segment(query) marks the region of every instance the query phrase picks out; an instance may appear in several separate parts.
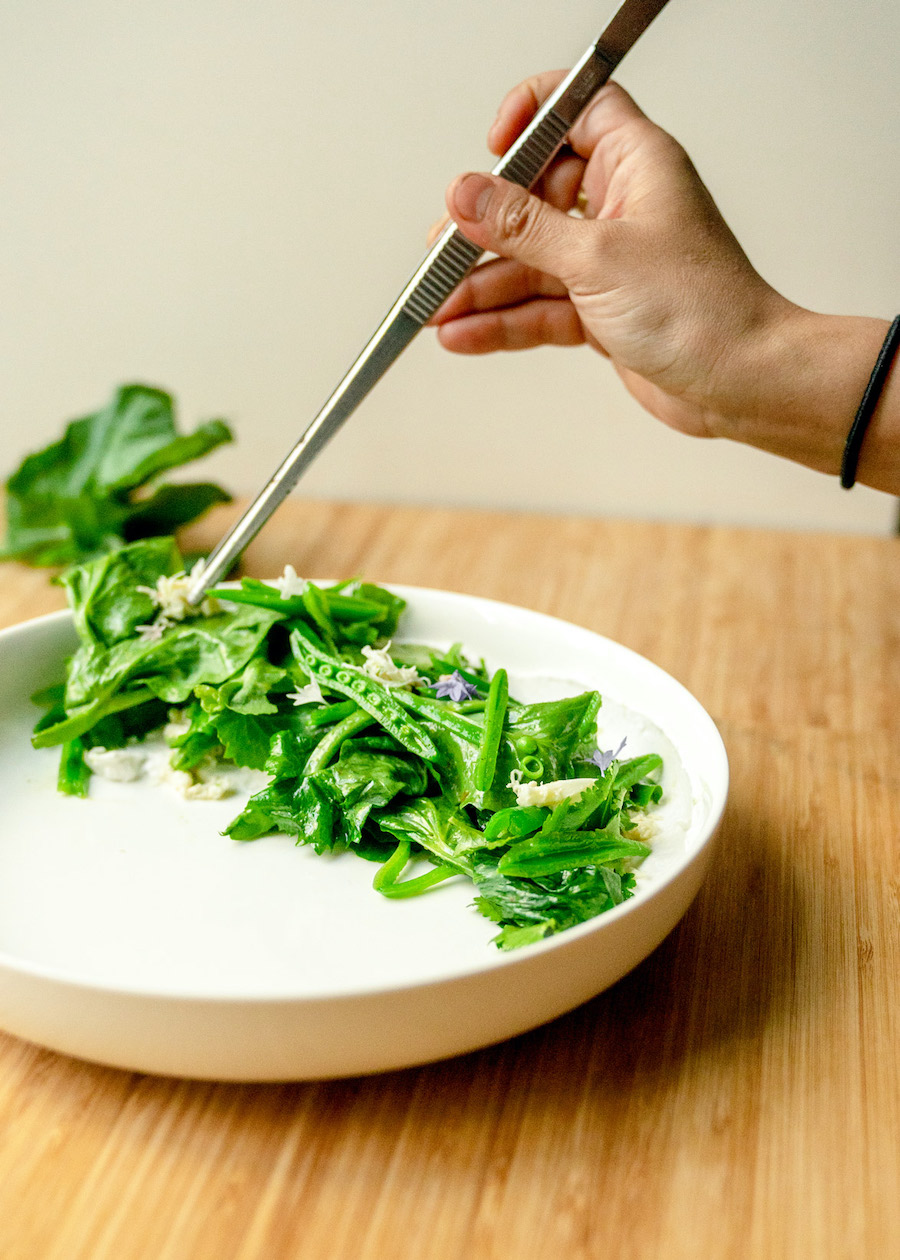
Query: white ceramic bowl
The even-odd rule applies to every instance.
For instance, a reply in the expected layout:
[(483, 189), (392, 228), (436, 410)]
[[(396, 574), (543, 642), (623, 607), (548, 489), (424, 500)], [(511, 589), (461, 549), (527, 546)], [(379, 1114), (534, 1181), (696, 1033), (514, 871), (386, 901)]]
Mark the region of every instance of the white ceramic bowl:
[(608, 699), (601, 712), (601, 746), (611, 746), (627, 728), (630, 754), (661, 745), (666, 759), (666, 792), (679, 809), (642, 868), (636, 896), (610, 912), (535, 945), (503, 954), (489, 942), (497, 928), (471, 909), (472, 885), (453, 880), (409, 901), (386, 901), (370, 888), (374, 867), (351, 854), (323, 858), (280, 835), (241, 845), (219, 834), (242, 801), (186, 802), (165, 785), (92, 781), (89, 800), (62, 797), (55, 790), (58, 750), (32, 750), (29, 737), (37, 713), (28, 696), (59, 677), (76, 640), (69, 613), (51, 614), (0, 633), (0, 1027), (48, 1047), (94, 1061), (139, 1071), (224, 1080), (270, 1080), (333, 1077), (393, 1069), (461, 1053), (510, 1037), (566, 1012), (611, 985), (647, 956), (683, 916), (704, 877), (727, 796), (728, 760), (715, 725), (694, 697), (664, 671), (624, 647), (568, 623), (500, 603), (445, 592), (395, 587), (410, 602), (397, 639), (444, 644), (461, 640), (470, 654), (509, 668), (512, 692), (527, 700), (594, 687)]

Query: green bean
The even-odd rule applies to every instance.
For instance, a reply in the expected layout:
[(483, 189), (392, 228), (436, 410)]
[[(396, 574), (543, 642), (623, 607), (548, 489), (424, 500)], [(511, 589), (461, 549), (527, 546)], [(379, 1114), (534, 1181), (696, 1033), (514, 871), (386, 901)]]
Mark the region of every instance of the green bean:
[(304, 771), (306, 775), (314, 774), (328, 764), (344, 740), (366, 726), (371, 725), (374, 720), (370, 714), (354, 705), (354, 711), (327, 731), (310, 755)]
[(446, 866), (440, 866), (418, 877), (404, 881), (387, 884), (379, 889), (383, 896), (394, 899), (407, 898), (421, 894), (431, 887), (461, 873), (457, 870)]
[(311, 710), (307, 719), (310, 725), (315, 727), (331, 725), (354, 713), (358, 707), (352, 699), (329, 704), (320, 708)]
[(486, 704), (483, 741), (475, 769), (475, 778), (476, 788), (482, 792), (488, 791), (493, 781), (496, 770), (496, 763), (506, 715), (508, 700), (508, 679), (506, 670), (501, 668), (496, 671), (492, 678)]
[(383, 891), (388, 886), (394, 884), (401, 874), (409, 859), (411, 848), (410, 841), (403, 840), (398, 842), (394, 851), (390, 858), (383, 864), (378, 869), (373, 880), (373, 888), (377, 891)]

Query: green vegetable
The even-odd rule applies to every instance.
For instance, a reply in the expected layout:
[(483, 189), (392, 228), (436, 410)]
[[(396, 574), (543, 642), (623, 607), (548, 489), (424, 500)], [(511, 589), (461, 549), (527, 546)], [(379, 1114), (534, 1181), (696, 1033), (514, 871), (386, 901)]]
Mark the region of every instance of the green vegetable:
[[(163, 726), (170, 705), (178, 705), (179, 731), (169, 738), (172, 767), (193, 774), (211, 758), (265, 771), (267, 781), (225, 829), (233, 840), (247, 842), (276, 830), (322, 853), (349, 850), (379, 864), (372, 885), (390, 900), (422, 895), (453, 877), (471, 881), (476, 909), (498, 925), (497, 945), (506, 949), (531, 944), (622, 903), (634, 890), (634, 867), (651, 851), (635, 832), (635, 817), (659, 801), (661, 759), (653, 754), (620, 762), (596, 755), (596, 719), (601, 697), (595, 692), (526, 706), (509, 696), (507, 673), (467, 661), (459, 645), (441, 653), (421, 644), (389, 649), (394, 662), (416, 666), (422, 683), (400, 686), (377, 677), (362, 648), (393, 638), (404, 604), (392, 593), (359, 581), (321, 588), (306, 582), (301, 594), (283, 598), (279, 588), (253, 579), (215, 593), (222, 604), (199, 612), (179, 605), (161, 622), (159, 605), (184, 565), (171, 538), (141, 540), (69, 570), (64, 577), (80, 645), (69, 662), (66, 682), (34, 697), (46, 710), (33, 735), (35, 746), (61, 745), (60, 791), (82, 796), (88, 793), (90, 747), (120, 747)], [(518, 804), (514, 784), (578, 778), (589, 784), (554, 807)], [(439, 684), (456, 672), (487, 699), (451, 699), (466, 692)]]
[(171, 533), (231, 497), (219, 486), (208, 483), (154, 485), (162, 474), (201, 457), (233, 438), (228, 426), (221, 420), (209, 420), (189, 434), (177, 434), (172, 397), (160, 390), (134, 383), (120, 388), (102, 411), (71, 422), (60, 440), (27, 457), (6, 483), (7, 536), (0, 551), (1, 559), (18, 559), (34, 565), (48, 566), (73, 564), (122, 547), (126, 541)]
[(497, 759), (508, 703), (508, 688), (507, 675), (505, 669), (498, 669), (492, 678), (484, 712), (484, 735), (475, 771), (476, 785), (480, 792), (487, 792), (494, 779), (497, 766)]

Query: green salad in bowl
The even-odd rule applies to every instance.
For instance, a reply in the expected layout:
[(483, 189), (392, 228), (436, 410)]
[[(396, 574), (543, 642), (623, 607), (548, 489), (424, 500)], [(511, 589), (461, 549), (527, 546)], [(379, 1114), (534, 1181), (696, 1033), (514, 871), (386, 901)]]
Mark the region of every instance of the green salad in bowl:
[(384, 898), (410, 898), (454, 877), (471, 881), (476, 910), (499, 926), (495, 941), (503, 950), (530, 944), (607, 911), (633, 895), (636, 868), (651, 851), (654, 810), (660, 801), (662, 760), (656, 753), (627, 757), (624, 740), (609, 750), (597, 747), (597, 720), (602, 698), (592, 689), (570, 697), (521, 704), (510, 692), (506, 671), (469, 658), (462, 643), (446, 647), (394, 642), (405, 600), (385, 587), (356, 580), (321, 586), (297, 577), (290, 565), (275, 582), (252, 580), (214, 590), (198, 609), (187, 603), (188, 578), (173, 538), (144, 539), (70, 569), (63, 576), (80, 645), (67, 662), (65, 680), (34, 696), (45, 709), (32, 737), (36, 747), (60, 746), (59, 790), (70, 795), (88, 796), (93, 775), (125, 781), (154, 774), (189, 798), (219, 798), (233, 792), (236, 772), (255, 777), (254, 790), (224, 833), (239, 843), (281, 832), (321, 854), (346, 852), (376, 864), (373, 887)]

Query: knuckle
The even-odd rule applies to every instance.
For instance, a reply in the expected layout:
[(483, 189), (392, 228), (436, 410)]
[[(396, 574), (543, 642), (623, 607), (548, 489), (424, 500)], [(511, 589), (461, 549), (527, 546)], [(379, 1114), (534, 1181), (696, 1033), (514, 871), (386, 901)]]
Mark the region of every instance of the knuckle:
[(523, 189), (516, 189), (505, 196), (498, 209), (497, 227), (500, 234), (505, 240), (520, 241), (534, 234), (538, 216), (538, 202)]

